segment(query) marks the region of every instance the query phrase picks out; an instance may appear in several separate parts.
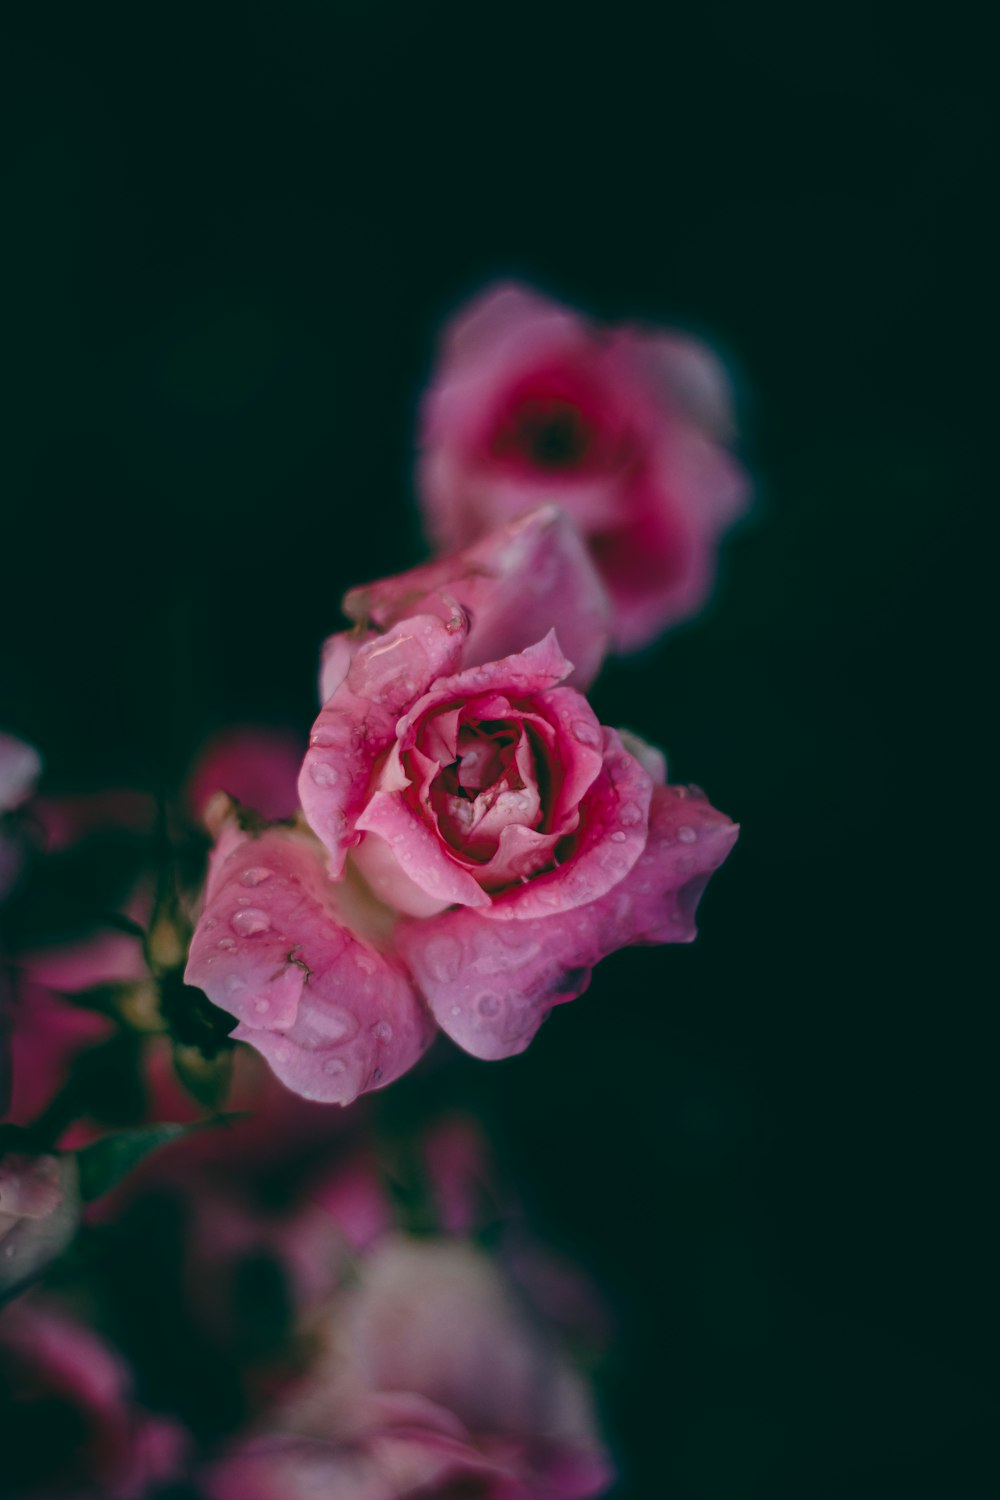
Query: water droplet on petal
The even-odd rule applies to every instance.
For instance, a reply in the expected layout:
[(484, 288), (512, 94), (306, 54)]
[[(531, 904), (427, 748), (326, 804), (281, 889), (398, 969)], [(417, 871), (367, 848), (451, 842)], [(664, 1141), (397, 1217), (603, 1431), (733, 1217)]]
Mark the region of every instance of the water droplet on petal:
[(480, 1014), (485, 1018), (491, 1018), (496, 1016), (500, 1010), (500, 999), (495, 993), (487, 992), (480, 996), (478, 1002), (478, 1009)]
[(246, 988), (246, 980), (241, 976), (237, 974), (230, 974), (225, 981), (225, 987), (226, 991), (229, 995), (233, 995)]
[(323, 1063), (323, 1071), (326, 1075), (335, 1076), (343, 1073), (347, 1067), (344, 1061), (338, 1058), (330, 1058)]
[(594, 724), (581, 719), (574, 721), (571, 725), (571, 730), (578, 741), (583, 744), (595, 748), (601, 744), (600, 729)]
[(371, 1029), (372, 1033), (376, 1039), (383, 1042), (387, 1042), (391, 1040), (393, 1035), (393, 1031), (391, 1026), (388, 1022), (380, 1021), (374, 1024)]
[(626, 801), (619, 810), (619, 820), (623, 827), (632, 827), (642, 820), (642, 810), (634, 801)]
[(622, 843), (626, 841), (627, 837), (626, 833), (622, 831), (613, 832), (610, 837), (612, 842), (618, 843)]
[(237, 934), (244, 937), (252, 936), (269, 930), (271, 926), (270, 917), (262, 910), (251, 906), (236, 911), (231, 918), (230, 925)]
[(314, 762), (310, 767), (310, 777), (317, 786), (326, 787), (334, 785), (339, 778), (336, 769), (325, 762)]
[(236, 944), (234, 939), (230, 937), (224, 937), (219, 939), (217, 945), (219, 949), (230, 950), (236, 947)]
[(241, 884), (246, 887), (255, 887), (263, 883), (271, 877), (273, 871), (263, 866), (248, 868), (241, 877)]
[(265, 998), (259, 998), (254, 1003), (254, 1010), (259, 1014), (264, 1014), (270, 1009), (270, 1002)]
[(683, 825), (677, 828), (676, 835), (679, 842), (686, 844), (692, 844), (697, 841), (697, 831), (692, 827), (687, 825)]

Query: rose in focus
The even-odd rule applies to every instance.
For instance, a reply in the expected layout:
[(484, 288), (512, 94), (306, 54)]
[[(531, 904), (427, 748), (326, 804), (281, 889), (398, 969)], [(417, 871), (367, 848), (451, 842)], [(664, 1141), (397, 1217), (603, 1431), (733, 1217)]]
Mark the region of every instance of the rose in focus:
[[(429, 1016), (468, 1052), (487, 1059), (523, 1051), (552, 1006), (582, 993), (598, 960), (626, 943), (690, 941), (697, 898), (735, 839), (736, 828), (699, 794), (666, 785), (663, 758), (639, 741), (601, 725), (585, 697), (568, 683), (574, 670), (553, 630), (541, 639), (519, 639), (518, 612), (493, 610), (508, 583), (500, 566), (474, 574), (479, 595), (474, 614), (461, 599), (470, 582), (460, 566), (447, 583), (419, 582), (408, 614), (392, 579), (367, 591), (394, 621), (382, 630), (371, 608), (372, 627), (332, 638), (324, 652), (323, 707), (315, 724), (298, 785), (307, 827), (261, 826), (232, 812), (220, 829), (185, 977), (241, 1023), (233, 1035), (258, 1047), (284, 1082), (307, 1097), (344, 1103), (412, 1067), (434, 1033)], [(502, 639), (510, 654), (483, 661), (479, 620), (491, 620), (490, 640)], [(492, 543), (499, 555), (511, 539), (507, 530)], [(520, 624), (532, 629), (536, 618), (528, 608)]]
[(747, 478), (726, 447), (733, 432), (729, 383), (720, 362), (704, 344), (680, 334), (597, 325), (526, 287), (504, 283), (482, 294), (456, 316), (442, 339), (440, 359), (424, 402), (418, 484), (429, 532), (436, 547), (448, 552), (546, 501), (564, 507), (582, 531), (613, 605), (613, 636), (618, 650), (634, 650), (700, 608), (712, 586), (719, 536), (746, 506)]

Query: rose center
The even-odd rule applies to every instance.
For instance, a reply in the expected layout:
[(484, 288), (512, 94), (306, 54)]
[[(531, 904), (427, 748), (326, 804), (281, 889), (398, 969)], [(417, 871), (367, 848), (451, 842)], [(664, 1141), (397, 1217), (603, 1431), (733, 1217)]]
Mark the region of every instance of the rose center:
[(432, 785), (431, 798), (442, 834), (455, 849), (477, 861), (489, 861), (497, 851), (503, 830), (512, 824), (536, 828), (544, 819), (532, 746), (521, 725), (489, 720), (462, 726), (458, 731), (455, 760), (441, 768)]
[(591, 434), (579, 407), (564, 399), (539, 397), (524, 401), (497, 433), (494, 445), (496, 454), (501, 457), (518, 456), (543, 469), (561, 470), (579, 467), (587, 459), (591, 444)]

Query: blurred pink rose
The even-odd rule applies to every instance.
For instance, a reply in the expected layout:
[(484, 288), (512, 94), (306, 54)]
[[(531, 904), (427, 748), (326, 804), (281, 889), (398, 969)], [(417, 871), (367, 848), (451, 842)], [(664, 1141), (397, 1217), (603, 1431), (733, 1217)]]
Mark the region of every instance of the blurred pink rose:
[(542, 1325), (529, 1317), (494, 1263), (467, 1242), (389, 1235), (360, 1264), (355, 1283), (344, 1288), (332, 1306), (325, 1328), (323, 1352), (303, 1383), (252, 1439), (225, 1456), (207, 1478), (209, 1500), (295, 1500), (320, 1493), (360, 1500), (438, 1500), (461, 1494), (485, 1500), (585, 1500), (608, 1490), (614, 1474), (599, 1436), (587, 1388)]
[(128, 1368), (97, 1335), (54, 1308), (23, 1300), (0, 1313), (0, 1429), (4, 1434), (0, 1481), (4, 1495), (30, 1500), (137, 1500), (177, 1472), (185, 1442), (178, 1428), (141, 1410), (134, 1402)]
[(613, 636), (619, 650), (634, 650), (700, 607), (712, 586), (719, 535), (746, 506), (747, 477), (725, 447), (732, 434), (731, 397), (726, 375), (712, 352), (695, 340), (675, 333), (603, 327), (516, 283), (500, 285), (485, 292), (459, 313), (444, 333), (440, 361), (424, 403), (419, 485), (428, 528), (437, 548), (450, 551), (544, 502), (563, 506), (582, 530), (613, 604)]
[(431, 1037), (422, 1001), (443, 1030), (477, 1057), (501, 1058), (525, 1049), (552, 1006), (583, 993), (597, 960), (627, 943), (691, 940), (695, 906), (708, 877), (729, 852), (737, 830), (700, 795), (667, 786), (659, 753), (600, 725), (586, 699), (566, 682), (572, 670), (553, 634), (503, 659), (469, 665), (470, 617), (454, 598), (436, 592), (437, 609), (401, 618), (381, 634), (343, 635), (327, 653), (323, 687), (329, 695), (314, 727), (298, 786), (309, 829), (244, 827), (231, 815), (212, 854), (203, 913), (192, 944), (185, 978), (241, 1022), (233, 1036), (257, 1046), (286, 1084), (309, 1098), (345, 1103), (412, 1067)]
[(0, 1293), (6, 1295), (30, 1280), (61, 1254), (73, 1238), (79, 1223), (81, 1206), (76, 1164), (74, 1158), (4, 1152), (0, 1157)]

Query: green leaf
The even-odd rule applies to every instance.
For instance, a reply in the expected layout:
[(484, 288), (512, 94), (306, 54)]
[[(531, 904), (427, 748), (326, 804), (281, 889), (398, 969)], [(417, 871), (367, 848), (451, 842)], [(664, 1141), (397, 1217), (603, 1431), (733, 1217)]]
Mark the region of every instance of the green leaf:
[(154, 1150), (191, 1132), (199, 1125), (168, 1123), (161, 1123), (121, 1131), (100, 1138), (77, 1153), (80, 1175), (81, 1196), (85, 1202), (89, 1202), (118, 1185), (132, 1169)]
[(146, 1156), (160, 1147), (197, 1131), (236, 1123), (248, 1117), (248, 1111), (233, 1111), (190, 1123), (160, 1123), (128, 1129), (105, 1136), (76, 1152), (79, 1167), (80, 1191), (83, 1201), (88, 1202), (116, 1187)]

